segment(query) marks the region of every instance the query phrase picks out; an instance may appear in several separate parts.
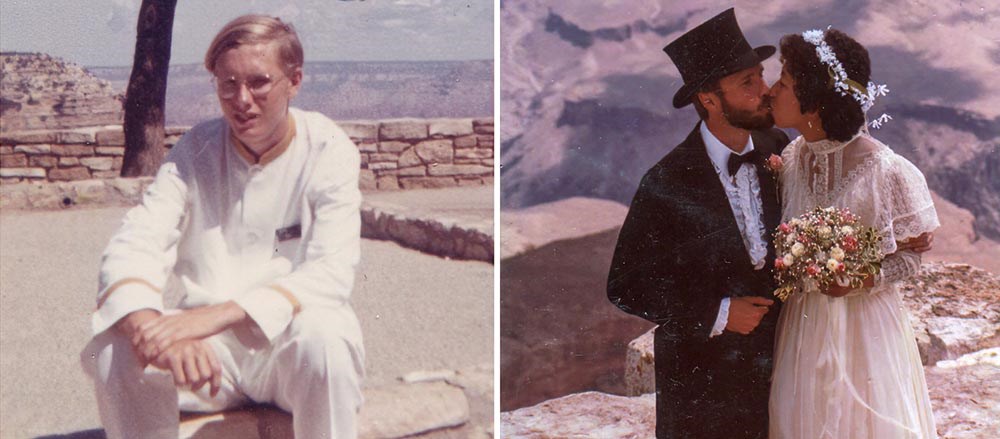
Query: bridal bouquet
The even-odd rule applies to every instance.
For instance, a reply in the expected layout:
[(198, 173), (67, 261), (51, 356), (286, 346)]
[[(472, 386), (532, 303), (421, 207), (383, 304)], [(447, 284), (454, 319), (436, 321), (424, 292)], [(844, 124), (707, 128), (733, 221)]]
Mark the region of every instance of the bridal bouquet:
[(775, 261), (775, 278), (779, 286), (775, 291), (775, 296), (784, 301), (804, 283), (813, 283), (821, 289), (835, 282), (841, 286), (859, 288), (865, 277), (879, 273), (882, 256), (879, 250), (880, 235), (872, 228), (863, 226), (858, 217), (846, 209), (817, 208), (780, 225), (773, 235), (777, 257)]

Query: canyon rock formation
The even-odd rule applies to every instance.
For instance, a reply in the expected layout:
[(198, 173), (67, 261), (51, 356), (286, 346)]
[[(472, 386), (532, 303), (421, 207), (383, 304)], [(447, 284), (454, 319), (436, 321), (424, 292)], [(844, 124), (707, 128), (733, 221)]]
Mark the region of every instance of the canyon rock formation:
[(97, 78), (82, 67), (45, 54), (31, 53), (2, 53), (0, 57), (0, 67), (2, 71), (0, 78), (0, 128), (3, 132), (49, 129), (58, 129), (115, 124), (120, 124), (123, 116), (122, 94), (115, 91), (109, 82)]

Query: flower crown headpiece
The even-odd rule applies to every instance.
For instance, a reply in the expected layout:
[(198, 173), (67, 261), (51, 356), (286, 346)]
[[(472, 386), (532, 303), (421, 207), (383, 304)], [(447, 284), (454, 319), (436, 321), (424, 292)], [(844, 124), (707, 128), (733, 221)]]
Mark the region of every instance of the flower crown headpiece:
[[(830, 85), (843, 96), (847, 96), (848, 92), (861, 106), (865, 114), (874, 104), (876, 97), (888, 95), (889, 90), (886, 84), (879, 84), (869, 81), (866, 87), (849, 78), (843, 66), (830, 46), (825, 42), (823, 30), (809, 30), (801, 34), (804, 40), (816, 46), (816, 52), (821, 62), (827, 66), (830, 77)], [(892, 119), (889, 115), (884, 113), (879, 117), (873, 120), (870, 124), (873, 128), (879, 129), (883, 124)]]

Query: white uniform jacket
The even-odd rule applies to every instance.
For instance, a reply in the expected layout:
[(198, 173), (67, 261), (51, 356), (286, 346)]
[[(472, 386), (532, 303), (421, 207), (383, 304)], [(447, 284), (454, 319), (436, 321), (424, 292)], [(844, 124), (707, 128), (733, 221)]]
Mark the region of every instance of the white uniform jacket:
[(130, 312), (145, 309), (164, 310), (162, 291), (171, 272), (177, 275), (184, 296), (180, 308), (189, 308), (235, 300), (257, 325), (249, 329), (271, 341), (283, 331), (302, 307), (347, 307), (359, 258), (361, 196), (358, 186), (360, 159), (357, 148), (342, 129), (322, 114), (290, 109), (296, 133), (285, 151), (265, 164), (252, 164), (233, 146), (225, 120), (219, 119), (196, 125), (173, 147), (139, 205), (130, 210), (102, 256), (97, 307), (92, 319), (94, 334), (101, 333)]

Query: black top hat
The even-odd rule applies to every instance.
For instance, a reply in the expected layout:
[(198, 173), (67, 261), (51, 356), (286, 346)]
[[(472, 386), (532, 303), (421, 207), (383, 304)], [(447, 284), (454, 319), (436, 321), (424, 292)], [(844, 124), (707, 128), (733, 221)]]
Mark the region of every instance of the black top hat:
[(767, 45), (751, 49), (736, 20), (734, 9), (730, 8), (684, 34), (669, 44), (663, 49), (676, 65), (685, 83), (676, 93), (673, 99), (674, 108), (681, 108), (691, 103), (691, 97), (705, 82), (723, 77), (758, 64), (773, 55), (776, 50), (774, 46)]

